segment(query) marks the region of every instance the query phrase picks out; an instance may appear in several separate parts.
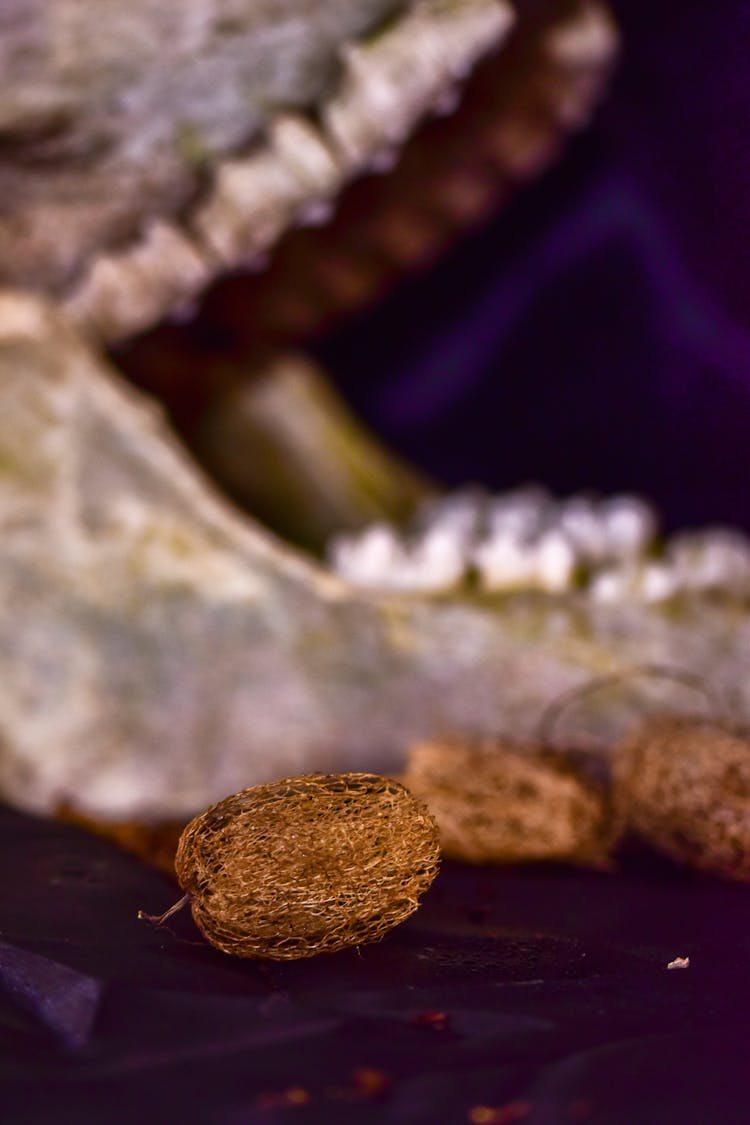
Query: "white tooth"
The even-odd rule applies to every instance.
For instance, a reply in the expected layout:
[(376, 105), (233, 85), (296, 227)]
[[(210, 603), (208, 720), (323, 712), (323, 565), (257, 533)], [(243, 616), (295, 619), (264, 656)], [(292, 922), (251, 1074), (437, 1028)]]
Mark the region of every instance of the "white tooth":
[(415, 522), (418, 531), (428, 532), (437, 529), (453, 536), (454, 540), (467, 548), (479, 535), (487, 502), (487, 496), (479, 489), (467, 489), (450, 495), (426, 502), (419, 511)]
[(623, 600), (632, 595), (634, 589), (635, 581), (633, 572), (622, 568), (611, 567), (601, 571), (592, 578), (588, 591), (590, 596), (594, 601), (602, 603), (610, 603)]
[(479, 571), (482, 584), (486, 590), (496, 591), (526, 588), (538, 588), (552, 592), (562, 592), (570, 587), (575, 569), (575, 553), (571, 545), (562, 533), (550, 529), (534, 541), (524, 540), (513, 530), (496, 529), (493, 533), (473, 551), (473, 560)]
[(358, 535), (340, 535), (333, 538), (329, 550), (329, 556), (332, 567), (340, 576), (354, 585), (370, 588), (389, 587), (397, 580), (404, 563), (404, 553), (393, 528), (384, 524), (375, 524)]
[(305, 187), (272, 151), (267, 150), (245, 159), (226, 162), (219, 170), (215, 190), (211, 198), (196, 214), (194, 226), (205, 245), (220, 259), (234, 264), (237, 260), (263, 253), (290, 224), (295, 211), (305, 200)]
[(727, 589), (737, 592), (747, 592), (750, 588), (750, 541), (738, 532), (722, 529), (708, 531), (685, 533), (674, 538), (667, 555), (685, 588), (694, 590), (707, 589)]
[(638, 584), (638, 592), (645, 602), (657, 602), (667, 600), (679, 592), (680, 586), (679, 578), (674, 570), (662, 563), (649, 563), (643, 570), (640, 576)]
[(502, 591), (515, 589), (529, 584), (529, 578), (533, 571), (533, 557), (531, 551), (514, 535), (497, 531), (473, 549), (473, 561), (479, 572), (482, 587), (488, 591)]
[(465, 0), (459, 5), (431, 0), (418, 5), (393, 28), (366, 42), (350, 44), (343, 49), (344, 77), (337, 95), (325, 105), (322, 116), (326, 133), (350, 168), (357, 172), (375, 149), (400, 144), (427, 107), (437, 102), (448, 80), (467, 76), (476, 60), (507, 33), (515, 18), (511, 6), (496, 0)]
[(636, 497), (620, 496), (601, 503), (599, 510), (606, 540), (607, 554), (612, 557), (634, 558), (644, 554), (654, 539), (658, 527), (654, 511), (643, 501)]
[(326, 143), (320, 131), (301, 116), (293, 114), (284, 114), (275, 119), (269, 129), (269, 142), (279, 161), (302, 184), (312, 192), (325, 196), (332, 196), (341, 185), (342, 170), (333, 152)]
[(568, 538), (580, 560), (587, 563), (598, 562), (604, 559), (607, 553), (607, 538), (604, 526), (593, 502), (585, 497), (574, 497), (561, 505), (557, 518), (556, 525), (563, 534)]
[(571, 587), (576, 563), (575, 551), (563, 533), (555, 530), (550, 530), (543, 534), (535, 545), (536, 569), (539, 585), (548, 592), (563, 592)]
[(513, 534), (520, 538), (531, 538), (540, 532), (552, 509), (552, 502), (548, 493), (541, 489), (532, 487), (507, 493), (497, 498), (490, 503), (487, 516), (488, 525), (491, 533)]
[(650, 560), (647, 553), (657, 526), (651, 509), (638, 498), (622, 496), (596, 504), (586, 497), (575, 497), (558, 505), (542, 490), (529, 487), (490, 500), (480, 489), (468, 489), (423, 503), (406, 539), (388, 524), (376, 524), (355, 536), (338, 536), (328, 551), (334, 570), (353, 585), (374, 589), (438, 593), (461, 587), (471, 566), (477, 569), (483, 590), (495, 592), (534, 589), (560, 594), (572, 588), (578, 563), (595, 568), (587, 589), (594, 602), (640, 601), (659, 604), (683, 591), (722, 590), (750, 593), (750, 541), (739, 533), (723, 530), (685, 534), (674, 538), (664, 561)]
[(466, 573), (466, 556), (461, 544), (450, 530), (435, 527), (426, 533), (414, 549), (412, 559), (419, 576), (421, 589), (443, 590), (452, 588), (460, 584)]
[(149, 323), (152, 307), (169, 294), (170, 305), (188, 304), (206, 283), (209, 273), (209, 263), (195, 243), (188, 237), (160, 219), (146, 226), (139, 241), (126, 252), (114, 252), (95, 261), (86, 278), (67, 305), (70, 315), (99, 338), (112, 338), (113, 334), (134, 334)]
[(453, 588), (461, 583), (466, 569), (464, 552), (451, 534), (435, 529), (428, 532), (410, 548), (401, 541), (393, 527), (378, 523), (356, 536), (341, 535), (335, 538), (330, 546), (329, 557), (334, 570), (347, 581), (359, 587), (394, 591), (439, 592)]

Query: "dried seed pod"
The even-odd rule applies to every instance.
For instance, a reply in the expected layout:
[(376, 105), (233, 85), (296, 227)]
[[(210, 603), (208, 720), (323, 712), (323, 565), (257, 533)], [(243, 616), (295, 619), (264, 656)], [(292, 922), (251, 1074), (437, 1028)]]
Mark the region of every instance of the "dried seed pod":
[(644, 840), (679, 862), (732, 879), (750, 880), (750, 738), (706, 718), (656, 717), (644, 723), (616, 748), (614, 761), (615, 799), (621, 814)]
[(438, 821), (444, 854), (472, 862), (508, 863), (538, 860), (551, 860), (603, 864), (613, 847), (618, 831), (606, 791), (558, 754), (537, 745), (526, 745), (499, 738), (454, 738), (417, 744), (410, 751), (404, 783), (424, 800)]
[(180, 885), (190, 895), (193, 918), (208, 940), (222, 951), (244, 957), (296, 959), (381, 939), (390, 929), (411, 915), (438, 871), (439, 837), (436, 823), (425, 806), (398, 782), (369, 773), (302, 776), (248, 788), (218, 803), (190, 822), (180, 838), (175, 864)]

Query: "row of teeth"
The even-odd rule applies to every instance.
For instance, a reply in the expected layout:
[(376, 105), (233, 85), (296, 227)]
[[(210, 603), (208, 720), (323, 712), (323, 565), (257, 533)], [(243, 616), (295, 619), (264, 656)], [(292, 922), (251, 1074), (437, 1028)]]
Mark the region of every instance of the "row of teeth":
[(337, 535), (329, 545), (329, 563), (348, 584), (372, 590), (438, 594), (476, 585), (485, 592), (504, 593), (528, 589), (557, 593), (585, 587), (596, 602), (635, 600), (662, 602), (684, 593), (713, 591), (750, 596), (750, 540), (731, 530), (718, 529), (677, 534), (661, 548), (656, 515), (642, 499), (625, 495), (602, 500), (579, 495), (560, 502), (541, 489), (527, 488), (492, 498), (477, 490), (459, 492), (424, 504), (405, 533), (381, 522), (359, 532)]
[[(182, 229), (162, 219), (149, 224), (134, 246), (99, 257), (65, 302), (66, 312), (90, 337), (106, 340), (131, 335), (146, 326), (165, 308), (189, 302), (217, 270), (242, 265), (261, 269), (271, 248), (283, 232), (296, 223), (315, 224), (328, 221), (334, 200), (344, 185), (366, 166), (385, 172), (418, 120), (431, 107), (440, 112), (445, 91), (460, 86), (478, 59), (505, 38), (514, 20), (513, 8), (504, 0), (465, 0), (460, 4), (447, 4), (442, 0), (421, 0), (390, 27), (364, 41), (343, 47), (343, 74), (336, 92), (319, 108), (318, 119), (291, 111), (277, 114), (268, 127), (266, 140), (246, 155), (226, 160), (217, 167), (213, 186)], [(604, 15), (595, 10), (591, 18), (604, 32), (610, 27)], [(557, 43), (558, 54), (566, 55), (565, 43)]]

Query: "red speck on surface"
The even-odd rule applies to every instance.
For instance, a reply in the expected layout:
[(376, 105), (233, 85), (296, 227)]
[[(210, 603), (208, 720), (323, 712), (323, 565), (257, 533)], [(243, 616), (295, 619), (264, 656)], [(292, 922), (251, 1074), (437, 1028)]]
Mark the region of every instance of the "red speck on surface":
[(345, 1101), (350, 1102), (374, 1100), (385, 1095), (391, 1087), (391, 1079), (385, 1071), (375, 1067), (359, 1066), (351, 1074), (350, 1079), (346, 1084), (328, 1086), (325, 1090), (325, 1097), (332, 1101)]
[(580, 1098), (570, 1103), (567, 1114), (568, 1120), (572, 1122), (581, 1122), (585, 1121), (590, 1117), (593, 1110), (592, 1102), (588, 1099), (584, 1098)]
[(387, 1092), (391, 1084), (389, 1076), (381, 1069), (366, 1066), (357, 1068), (352, 1075), (355, 1089), (360, 1096), (367, 1099), (380, 1097)]
[(520, 1121), (529, 1114), (531, 1107), (529, 1102), (516, 1100), (501, 1107), (496, 1107), (485, 1105), (477, 1105), (471, 1108), (468, 1113), (468, 1121), (473, 1125), (510, 1125), (514, 1122)]
[(264, 1093), (260, 1095), (256, 1101), (256, 1107), (262, 1109), (307, 1105), (312, 1101), (312, 1096), (309, 1090), (302, 1087), (295, 1086), (282, 1091)]
[(434, 1031), (444, 1031), (448, 1029), (450, 1025), (450, 1017), (448, 1013), (444, 1011), (434, 1010), (427, 1010), (416, 1014), (410, 1021), (412, 1026)]

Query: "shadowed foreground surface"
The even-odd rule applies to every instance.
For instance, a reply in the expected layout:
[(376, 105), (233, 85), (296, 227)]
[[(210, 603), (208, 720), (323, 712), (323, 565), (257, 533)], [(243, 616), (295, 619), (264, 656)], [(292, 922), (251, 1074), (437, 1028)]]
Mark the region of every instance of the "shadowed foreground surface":
[[(336, 1122), (559, 1125), (565, 1122), (616, 1125), (746, 1123), (750, 1115), (745, 1051), (750, 1024), (750, 889), (683, 874), (650, 861), (629, 861), (617, 876), (555, 869), (495, 870), (446, 864), (419, 913), (378, 945), (285, 965), (235, 961), (209, 948), (183, 913), (158, 932), (136, 919), (137, 910), (161, 911), (179, 896), (169, 881), (85, 832), (2, 809), (0, 815), (0, 1096), (6, 1121), (193, 1121), (217, 1123)], [(690, 957), (690, 968), (669, 971), (666, 964), (678, 956)]]

